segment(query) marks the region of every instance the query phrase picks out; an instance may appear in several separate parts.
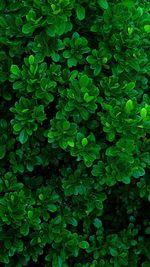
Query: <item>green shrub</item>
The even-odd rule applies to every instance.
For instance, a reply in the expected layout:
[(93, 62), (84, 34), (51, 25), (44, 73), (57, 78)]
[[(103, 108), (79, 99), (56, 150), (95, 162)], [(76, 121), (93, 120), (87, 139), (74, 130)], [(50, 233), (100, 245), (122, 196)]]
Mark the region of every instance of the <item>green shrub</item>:
[(29, 266), (62, 267), (121, 267), (125, 266), (136, 267), (140, 266), (145, 267), (150, 267), (150, 204), (150, 182), (149, 178), (150, 168), (150, 99), (149, 95), (150, 57), (150, 2), (137, 0), (76, 0), (20, 0), (0, 0), (0, 146), (0, 266), (15, 267)]

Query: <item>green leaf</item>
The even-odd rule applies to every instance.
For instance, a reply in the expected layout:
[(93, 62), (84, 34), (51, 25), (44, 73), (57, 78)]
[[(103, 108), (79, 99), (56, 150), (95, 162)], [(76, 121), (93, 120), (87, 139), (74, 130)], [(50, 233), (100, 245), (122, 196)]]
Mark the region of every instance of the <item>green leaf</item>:
[(89, 57), (88, 55), (86, 59), (88, 63), (92, 65), (96, 63), (96, 59), (91, 55), (89, 55)]
[(149, 167), (150, 165), (150, 153), (148, 152), (146, 152), (142, 154), (141, 157), (142, 161), (145, 162)]
[(144, 108), (143, 107), (140, 111), (140, 114), (143, 120), (144, 119), (147, 117), (147, 110)]
[(132, 175), (134, 178), (138, 178), (145, 175), (145, 170), (141, 167), (137, 167), (139, 166), (135, 167), (132, 169)]
[(99, 229), (101, 226), (102, 228), (102, 221), (100, 219), (96, 218), (94, 221), (94, 226)]
[(89, 79), (87, 75), (82, 75), (80, 79), (79, 78), (79, 83), (82, 89), (82, 87), (87, 87), (89, 82)]
[(69, 80), (72, 81), (77, 77), (78, 73), (77, 69), (76, 71), (75, 69), (73, 72), (72, 70)]
[(85, 8), (83, 6), (79, 5), (77, 5), (77, 7), (76, 11), (77, 17), (80, 21), (84, 19), (85, 17)]
[(54, 255), (52, 263), (52, 267), (63, 267), (63, 265), (62, 258), (60, 256)]
[(137, 59), (135, 60), (130, 61), (132, 60), (128, 60), (127, 64), (129, 64), (127, 65), (131, 67), (138, 72), (140, 71), (140, 67), (139, 62)]
[(26, 16), (27, 21), (31, 21), (30, 20), (32, 21), (36, 19), (36, 12), (35, 11), (31, 9), (32, 10), (29, 10), (28, 14)]
[(81, 116), (84, 120), (88, 120), (89, 116), (89, 112), (85, 109), (83, 107), (80, 111)]
[(7, 21), (5, 17), (1, 16), (0, 17), (0, 26), (4, 28), (8, 27)]
[(113, 157), (117, 155), (118, 153), (117, 148), (115, 147), (108, 147), (106, 150), (106, 155), (110, 157)]
[(125, 111), (126, 113), (130, 113), (134, 108), (133, 101), (131, 99), (127, 101), (125, 107)]
[(48, 210), (51, 212), (56, 212), (57, 210), (57, 209), (56, 205), (52, 204), (49, 204), (48, 206)]
[(131, 181), (130, 178), (131, 177), (125, 176), (122, 177), (122, 182), (126, 184), (130, 184)]
[(51, 55), (52, 58), (54, 62), (58, 62), (60, 59), (60, 57), (58, 53), (53, 52)]
[(74, 58), (69, 58), (67, 61), (68, 67), (70, 68), (77, 65), (77, 60)]
[(28, 211), (28, 218), (30, 218), (30, 220), (33, 216), (33, 211), (29, 210), (31, 211)]
[(98, 164), (93, 166), (92, 172), (91, 172), (93, 176), (102, 176), (103, 174), (104, 167), (104, 163), (101, 161), (99, 161)]
[(19, 123), (17, 123), (13, 125), (13, 127), (14, 131), (18, 132), (22, 129), (22, 125)]
[(68, 130), (70, 127), (70, 123), (68, 121), (64, 121), (66, 122), (63, 122), (63, 128), (64, 130)]
[(122, 0), (123, 4), (129, 8), (130, 8), (134, 7), (135, 3), (135, 0)]
[(48, 136), (47, 134), (48, 138), (54, 138), (54, 132), (50, 132), (52, 131), (48, 132)]
[(67, 59), (71, 57), (71, 54), (69, 50), (65, 50), (63, 53), (63, 57)]
[(29, 224), (27, 223), (23, 223), (25, 224), (22, 224), (20, 228), (20, 232), (23, 236), (27, 236), (29, 233)]
[(84, 99), (87, 103), (91, 102), (94, 98), (94, 96), (91, 96), (87, 93), (84, 94)]
[(20, 71), (18, 66), (16, 65), (11, 65), (11, 70), (10, 68), (11, 73), (17, 76), (18, 77), (20, 77)]
[(6, 153), (6, 146), (4, 145), (0, 145), (0, 159), (4, 158), (4, 157)]
[(109, 6), (107, 0), (98, 0), (98, 2), (99, 6), (103, 9), (108, 9)]
[(56, 26), (56, 33), (59, 35), (61, 35), (65, 33), (66, 28), (66, 24), (63, 20), (60, 24), (58, 21), (58, 24)]
[(29, 23), (28, 23), (24, 25), (23, 24), (22, 31), (24, 34), (29, 34), (33, 33), (33, 32), (35, 28), (35, 26), (34, 26)]
[(148, 235), (150, 235), (150, 226), (145, 229), (145, 233)]
[(74, 141), (70, 141), (70, 140), (67, 142), (70, 147), (74, 147), (75, 145)]
[(145, 129), (148, 129), (149, 131), (150, 127), (150, 121), (144, 121), (143, 125)]
[(49, 103), (54, 101), (54, 97), (51, 93), (47, 93), (46, 95), (45, 93), (45, 101), (47, 101)]
[(135, 82), (131, 82), (127, 84), (126, 87), (127, 90), (131, 90), (134, 89), (135, 85)]
[(34, 62), (34, 57), (35, 56), (31, 55), (29, 57), (29, 63), (31, 66)]
[(150, 266), (150, 262), (147, 261), (147, 262), (142, 263), (142, 267), (149, 267)]
[(87, 241), (83, 241), (79, 243), (79, 247), (83, 249), (88, 249), (89, 247), (89, 243)]
[(16, 90), (23, 89), (24, 87), (24, 82), (22, 81), (16, 81), (13, 85), (13, 89)]
[(88, 142), (87, 138), (83, 138), (82, 141), (82, 146), (86, 146)]
[(0, 10), (3, 10), (5, 6), (5, 2), (6, 4), (5, 0), (1, 0), (0, 3)]
[(19, 136), (19, 140), (21, 144), (22, 144), (26, 143), (28, 139), (28, 135), (25, 129), (24, 129), (20, 132)]
[(78, 224), (78, 223), (76, 219), (72, 217), (70, 219), (69, 217), (68, 223), (74, 226), (75, 228)]
[(150, 25), (144, 25), (144, 29), (146, 33), (150, 33)]
[(100, 74), (102, 68), (99, 64), (94, 70), (94, 75), (97, 76)]
[(110, 248), (110, 253), (113, 257), (117, 257), (118, 255), (118, 253), (116, 249), (114, 248)]
[(42, 201), (44, 198), (43, 194), (39, 194), (39, 199)]

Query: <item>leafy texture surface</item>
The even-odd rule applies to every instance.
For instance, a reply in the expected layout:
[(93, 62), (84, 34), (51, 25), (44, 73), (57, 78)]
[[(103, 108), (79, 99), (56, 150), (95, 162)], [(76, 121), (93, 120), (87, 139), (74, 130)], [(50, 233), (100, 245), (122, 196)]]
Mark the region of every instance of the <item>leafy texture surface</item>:
[(19, 0), (0, 0), (0, 7), (0, 267), (7, 267), (52, 267), (150, 267), (150, 262), (150, 140), (150, 4), (149, 0), (76, 0)]

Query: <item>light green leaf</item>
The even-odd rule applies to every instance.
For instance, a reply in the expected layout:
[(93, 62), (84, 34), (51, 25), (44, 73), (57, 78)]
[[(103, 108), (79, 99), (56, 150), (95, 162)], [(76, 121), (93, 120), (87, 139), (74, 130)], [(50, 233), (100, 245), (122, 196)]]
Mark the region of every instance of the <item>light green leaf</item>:
[(81, 5), (77, 5), (76, 14), (77, 12), (77, 17), (80, 21), (84, 19), (85, 17), (85, 8), (82, 6)]
[(87, 241), (83, 241), (79, 243), (79, 247), (83, 249), (88, 249), (89, 247), (89, 243)]
[(67, 142), (70, 147), (74, 147), (75, 145), (74, 141), (69, 141)]
[(20, 143), (22, 144), (26, 143), (26, 142), (28, 139), (28, 135), (25, 129), (24, 129), (20, 132), (19, 139)]
[(31, 66), (34, 62), (34, 57), (35, 56), (31, 55), (29, 57), (29, 63)]
[(87, 138), (83, 138), (82, 141), (82, 146), (86, 146), (88, 142)]
[(84, 99), (87, 103), (91, 102), (94, 98), (94, 96), (91, 96), (87, 93), (84, 94)]
[(150, 33), (150, 25), (146, 25), (145, 24), (144, 29), (146, 33)]
[(109, 6), (107, 0), (98, 0), (98, 2), (99, 6), (103, 9), (108, 9)]
[(142, 119), (145, 119), (147, 115), (147, 110), (144, 108), (143, 107), (140, 111), (140, 116), (141, 114)]
[(75, 69), (73, 72), (72, 70), (69, 80), (72, 81), (77, 77), (78, 73), (77, 69), (76, 71)]
[(125, 107), (125, 111), (126, 113), (130, 113), (134, 108), (133, 101), (131, 99), (127, 101)]
[(20, 77), (20, 71), (18, 66), (16, 65), (11, 65), (11, 70), (10, 68), (11, 73), (19, 77)]
[(135, 82), (131, 82), (129, 83), (124, 87), (128, 90), (130, 90), (134, 89), (135, 85)]

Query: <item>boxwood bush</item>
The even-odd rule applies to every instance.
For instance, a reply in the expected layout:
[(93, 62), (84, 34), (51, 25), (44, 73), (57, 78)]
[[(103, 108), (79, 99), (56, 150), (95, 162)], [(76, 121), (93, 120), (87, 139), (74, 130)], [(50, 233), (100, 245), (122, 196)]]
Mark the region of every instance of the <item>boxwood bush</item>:
[(149, 94), (150, 80), (150, 2), (145, 0), (20, 0), (0, 0), (0, 7), (0, 194), (0, 267), (40, 266), (51, 267), (121, 267), (125, 266), (136, 267), (150, 267), (150, 178), (150, 98)]

